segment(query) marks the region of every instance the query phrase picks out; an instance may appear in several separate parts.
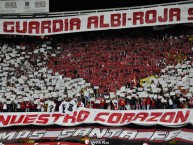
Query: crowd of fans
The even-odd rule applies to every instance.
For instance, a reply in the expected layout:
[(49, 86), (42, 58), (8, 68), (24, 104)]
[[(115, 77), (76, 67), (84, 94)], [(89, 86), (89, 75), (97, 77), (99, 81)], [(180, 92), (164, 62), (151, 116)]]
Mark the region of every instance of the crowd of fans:
[[(30, 112), (59, 111), (60, 103), (75, 101), (77, 106), (91, 108), (115, 110), (138, 110), (161, 109), (193, 108), (193, 66), (192, 59), (193, 53), (191, 49), (193, 47), (186, 34), (182, 33), (177, 34), (145, 32), (142, 31), (129, 33), (124, 31), (118, 31), (119, 33), (113, 31), (107, 34), (97, 33), (94, 32), (83, 34), (79, 36), (74, 35), (70, 36), (68, 35), (61, 38), (50, 38), (39, 41), (32, 37), (30, 42), (23, 38), (18, 41), (14, 42), (4, 39), (0, 40), (0, 112)], [(140, 82), (140, 80), (153, 75), (148, 82)]]

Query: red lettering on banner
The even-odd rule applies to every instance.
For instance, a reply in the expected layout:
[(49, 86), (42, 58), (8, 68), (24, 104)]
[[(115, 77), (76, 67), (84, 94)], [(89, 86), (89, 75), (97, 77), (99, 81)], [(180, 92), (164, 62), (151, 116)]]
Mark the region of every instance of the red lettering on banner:
[(79, 18), (74, 18), (70, 19), (70, 28), (71, 32), (73, 30), (80, 30), (81, 22)]
[(119, 122), (122, 116), (122, 113), (114, 113), (110, 114), (110, 115), (107, 121), (108, 123), (112, 123), (115, 124)]
[(174, 123), (178, 123), (180, 119), (181, 121), (181, 123), (186, 122), (190, 114), (190, 111), (189, 110), (187, 111), (186, 112), (185, 116), (184, 116), (182, 111), (178, 111), (178, 112), (175, 118)]
[(170, 22), (174, 21), (174, 17), (176, 17), (176, 21), (180, 21), (181, 11), (181, 9), (177, 8), (171, 8), (169, 12), (169, 22)]
[(149, 114), (146, 112), (141, 112), (137, 114), (133, 120), (134, 121), (138, 119), (140, 119), (140, 121), (143, 121), (147, 119), (145, 118), (147, 118)]
[(53, 20), (53, 25), (52, 23), (53, 27), (53, 32), (62, 32), (63, 30), (63, 22), (60, 18), (59, 20)]
[[(135, 115), (135, 113), (124, 113), (124, 114), (120, 123), (122, 124), (131, 122), (133, 118)], [(125, 123), (125, 121), (126, 121), (126, 122)]]
[[(187, 123), (190, 122), (189, 117), (192, 113), (191, 110), (173, 111), (154, 112), (152, 111), (146, 112), (146, 111), (134, 113), (129, 113), (116, 111), (114, 112), (115, 113), (106, 111), (107, 112), (101, 112), (97, 114), (95, 113), (97, 112), (91, 112), (94, 110), (82, 110), (76, 111), (70, 114), (66, 114), (54, 113), (50, 115), (45, 113), (29, 114), (23, 115), (22, 113), (18, 113), (16, 116), (13, 112), (13, 115), (4, 115), (4, 114), (0, 116), (0, 126), (4, 126), (26, 124), (40, 124), (44, 125), (56, 123), (84, 123), (82, 122), (91, 123), (103, 123), (107, 125), (112, 124), (126, 124), (132, 122), (136, 123), (141, 122), (145, 123), (144, 124), (153, 122), (158, 124), (163, 123), (161, 124), (167, 123), (169, 126), (171, 122), (173, 126), (174, 125), (179, 125), (183, 123)], [(90, 114), (96, 117), (90, 119)], [(68, 126), (71, 124), (67, 125)]]
[(147, 24), (152, 23), (156, 23), (157, 15), (157, 11), (155, 10), (148, 10), (145, 14), (145, 21)]
[(40, 32), (40, 23), (37, 21), (33, 21), (29, 22), (28, 26), (29, 24), (28, 29), (29, 32), (27, 33), (33, 34), (33, 30), (35, 30), (35, 34), (39, 34)]
[(154, 116), (152, 117), (151, 117), (145, 121), (149, 122), (154, 122), (158, 121), (158, 117), (159, 117), (164, 113), (160, 112), (151, 112), (150, 116)]
[(66, 114), (64, 118), (63, 123), (68, 123), (69, 120), (71, 120), (71, 123), (75, 123), (77, 114), (77, 111), (74, 111), (73, 114)]
[(68, 19), (65, 19), (64, 22), (64, 28), (65, 26), (64, 31), (68, 31), (69, 27)]
[[(161, 116), (160, 122), (168, 123), (172, 123), (174, 119), (176, 113), (174, 112), (165, 112), (162, 117)], [(169, 117), (169, 118), (168, 119), (168, 117)]]
[(52, 117), (54, 117), (54, 122), (57, 122), (60, 117), (64, 116), (64, 114), (52, 114)]
[(122, 24), (122, 26), (126, 26), (126, 13), (123, 13)]
[(81, 110), (78, 115), (77, 118), (76, 122), (81, 122), (85, 121), (88, 117), (90, 113), (89, 111)]
[(49, 120), (50, 115), (48, 114), (42, 114), (38, 116), (38, 121), (37, 119), (36, 123), (41, 124), (47, 124)]
[(126, 13), (122, 13), (124, 14), (111, 14), (111, 27), (125, 26), (126, 24)]
[(24, 119), (23, 123), (25, 124), (29, 124), (34, 123), (34, 122), (38, 115), (37, 114), (33, 114), (31, 115), (26, 115), (26, 117)]
[(189, 14), (188, 20), (193, 20), (193, 8), (189, 8), (188, 11), (188, 16)]
[(105, 112), (100, 112), (102, 113), (98, 113), (94, 119), (94, 121), (98, 121), (105, 122), (106, 120), (107, 119), (101, 118), (99, 117), (103, 116), (107, 116), (111, 113)]
[(0, 123), (5, 126), (6, 125), (8, 125), (11, 118), (11, 115), (7, 115), (7, 116), (6, 120), (4, 115), (0, 115)]
[(158, 17), (158, 21), (161, 22), (167, 22), (168, 20), (168, 8), (164, 8), (164, 12), (163, 17), (159, 16)]
[(47, 20), (49, 21), (42, 21), (41, 26), (41, 34), (44, 34), (46, 29), (48, 32), (49, 33), (51, 33), (51, 21)]
[(3, 24), (3, 31), (9, 33), (14, 33), (14, 22), (11, 22), (7, 21), (9, 22), (5, 21)]
[[(25, 116), (25, 115), (13, 115), (10, 122), (10, 124), (19, 124), (19, 123), (22, 123), (23, 120)], [(18, 120), (15, 119), (18, 118)], [(18, 118), (19, 117), (19, 118)]]
[(111, 27), (117, 27), (121, 25), (121, 14), (111, 14)]
[(144, 24), (144, 18), (143, 20), (144, 14), (144, 12), (134, 12), (133, 15), (133, 25), (137, 25), (137, 21), (139, 21), (140, 24)]
[(100, 18), (100, 28), (108, 28), (109, 26), (109, 24), (104, 22), (104, 15), (101, 15)]
[(92, 25), (94, 25), (94, 28), (98, 28), (98, 16), (90, 16), (92, 17), (88, 17), (87, 29), (91, 29)]
[[(30, 19), (2, 19), (1, 22), (2, 26), (0, 28), (0, 32), (3, 34), (39, 35), (47, 35), (57, 33), (69, 33), (79, 31), (87, 31), (91, 30), (115, 28), (131, 27), (141, 26), (145, 25), (145, 26), (174, 24), (178, 22), (179, 23), (184, 23), (188, 21), (193, 21), (193, 7), (187, 4), (180, 4), (182, 5), (158, 7), (154, 7), (146, 9), (138, 9), (132, 10), (128, 13), (125, 11), (114, 11), (106, 13), (92, 13), (93, 16), (87, 15), (80, 15), (76, 17), (49, 18), (45, 19), (44, 18)], [(129, 13), (133, 14), (128, 16), (127, 18), (127, 14), (131, 14)], [(129, 25), (127, 27), (127, 21)], [(183, 20), (182, 17), (182, 13), (183, 15)]]
[(27, 22), (25, 21), (24, 20), (23, 25), (22, 27), (20, 22), (16, 22), (16, 32), (19, 33), (26, 33), (27, 31)]

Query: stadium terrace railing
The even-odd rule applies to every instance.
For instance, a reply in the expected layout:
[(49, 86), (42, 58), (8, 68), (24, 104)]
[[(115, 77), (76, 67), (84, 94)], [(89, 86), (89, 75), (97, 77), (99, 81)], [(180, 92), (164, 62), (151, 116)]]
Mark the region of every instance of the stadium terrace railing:
[(193, 3), (193, 0), (188, 0), (186, 1), (176, 2), (168, 3), (158, 4), (142, 6), (127, 7), (117, 8), (102, 9), (90, 10), (75, 11), (61, 12), (52, 12), (46, 13), (26, 14), (17, 14), (19, 13), (13, 14), (0, 14), (0, 19), (2, 18), (4, 19), (18, 18), (22, 19), (21, 18), (25, 19), (26, 18), (41, 18), (58, 17), (64, 17), (73, 16), (86, 15), (92, 13), (104, 12), (111, 11), (129, 10), (135, 9), (139, 9), (155, 7), (164, 6), (172, 5), (185, 4)]

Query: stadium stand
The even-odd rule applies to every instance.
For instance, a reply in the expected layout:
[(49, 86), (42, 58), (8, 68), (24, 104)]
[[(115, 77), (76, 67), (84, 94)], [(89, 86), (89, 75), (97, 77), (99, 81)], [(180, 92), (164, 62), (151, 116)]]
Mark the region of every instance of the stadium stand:
[[(115, 30), (111, 32), (102, 33), (90, 32), (85, 36), (81, 33), (81, 37), (77, 34), (71, 34), (61, 37), (61, 35), (57, 36), (46, 37), (42, 39), (31, 37), (29, 42), (25, 37), (15, 41), (7, 39), (2, 39), (0, 43), (1, 45), (1, 63), (1, 74), (0, 111), (7, 112), (23, 112), (46, 111), (50, 112), (49, 106), (54, 104), (56, 106), (54, 110), (57, 112), (62, 101), (70, 101), (75, 98), (78, 107), (96, 108), (113, 110), (158, 109), (193, 108), (193, 101), (192, 97), (193, 89), (193, 79), (192, 49), (192, 44), (188, 39), (188, 32), (174, 31), (169, 32), (163, 31), (151, 31), (144, 28), (137, 28), (138, 31)], [(30, 42), (33, 39), (34, 44)], [(146, 78), (145, 82), (142, 78)]]
[[(63, 12), (64, 5), (58, 6), (56, 12), (48, 11), (51, 0), (21, 1), (0, 1), (0, 43), (0, 145), (38, 145), (89, 144), (118, 144), (123, 145), (127, 144), (144, 145), (172, 145), (193, 144), (193, 37), (193, 8), (191, 7), (193, 0), (153, 5), (144, 5), (144, 3), (130, 7), (76, 11), (74, 6), (72, 11), (68, 11), (69, 7)], [(25, 7), (20, 15), (21, 3)], [(12, 14), (10, 9), (16, 8), (16, 13)], [(53, 1), (50, 5), (56, 4), (61, 5)], [(42, 10), (47, 7), (47, 10), (37, 13)], [(93, 6), (97, 7), (92, 0)], [(72, 2), (73, 6), (78, 3)], [(1, 6), (5, 6), (3, 11)], [(35, 5), (34, 10), (30, 11)]]

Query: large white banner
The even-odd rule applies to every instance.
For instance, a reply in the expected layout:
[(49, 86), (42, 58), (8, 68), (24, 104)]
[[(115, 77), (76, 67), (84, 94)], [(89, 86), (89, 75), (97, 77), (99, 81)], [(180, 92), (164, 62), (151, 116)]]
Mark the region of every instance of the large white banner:
[(39, 112), (17, 113), (0, 113), (0, 127), (3, 127), (19, 125), (52, 125), (54, 124), (62, 126), (75, 126), (81, 124), (99, 124), (109, 126), (124, 126), (128, 124), (132, 123), (140, 125), (144, 125), (149, 126), (158, 124), (160, 125), (172, 127), (180, 127), (189, 123), (193, 124), (193, 109), (187, 109), (157, 110), (150, 110), (146, 111), (140, 110), (111, 110), (93, 109), (81, 108), (77, 108), (77, 110), (73, 112), (68, 112), (68, 114), (56, 112), (43, 112), (37, 113)]
[(116, 29), (127, 28), (147, 26), (151, 26), (171, 24), (188, 23), (193, 23), (193, 4), (183, 4), (181, 5), (163, 6), (150, 8), (138, 9), (126, 10), (122, 11), (102, 12), (87, 14), (78, 16), (66, 17), (47, 18), (31, 19), (0, 19), (0, 34), (6, 34), (27, 35), (49, 35), (67, 33), (87, 31), (105, 30), (110, 29)]
[(8, 0), (4, 1), (0, 1), (0, 14), (7, 14), (24, 13), (36, 13), (49, 12), (49, 0)]
[(87, 140), (89, 145), (89, 143), (93, 145), (96, 137), (99, 140), (96, 141), (100, 142), (104, 141), (108, 143), (108, 141), (102, 140), (99, 139), (115, 139), (120, 140), (134, 141), (153, 142), (166, 142), (171, 140), (189, 142), (193, 143), (193, 130), (191, 129), (179, 128), (181, 129), (164, 129), (166, 130), (160, 129), (162, 130), (156, 129), (136, 129), (126, 128), (120, 127), (122, 128), (104, 127), (98, 127), (92, 126), (94, 127), (87, 127), (67, 128), (63, 128), (33, 129), (13, 130), (9, 130), (1, 131), (0, 134), (0, 140), (3, 144), (6, 141), (10, 141), (22, 139), (36, 140), (40, 140), (42, 141), (47, 139), (58, 140), (69, 138), (76, 138), (85, 137), (85, 144)]

